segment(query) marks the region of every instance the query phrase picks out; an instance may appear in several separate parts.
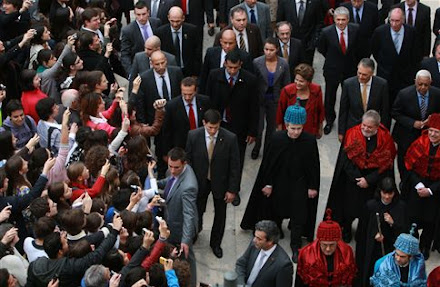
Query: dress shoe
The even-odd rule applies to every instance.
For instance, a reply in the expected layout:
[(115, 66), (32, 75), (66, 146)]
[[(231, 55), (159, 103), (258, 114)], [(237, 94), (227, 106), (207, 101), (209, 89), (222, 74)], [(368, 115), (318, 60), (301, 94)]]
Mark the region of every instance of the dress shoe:
[(218, 247), (212, 247), (212, 250), (214, 254), (217, 258), (222, 258), (223, 256), (223, 251), (221, 247), (217, 246)]
[(233, 201), (232, 200), (232, 205), (235, 206), (239, 206), (241, 202), (241, 199), (239, 194), (237, 193)]
[(293, 251), (292, 259), (293, 263), (298, 263), (298, 258), (299, 252), (300, 251), (297, 250)]
[(324, 134), (327, 135), (331, 132), (333, 124), (327, 124), (324, 128)]
[(213, 27), (212, 27), (208, 29), (208, 34), (209, 36), (213, 36), (215, 32), (215, 28)]
[(258, 150), (255, 146), (251, 153), (251, 157), (254, 161), (255, 160), (258, 158), (259, 154), (259, 147)]

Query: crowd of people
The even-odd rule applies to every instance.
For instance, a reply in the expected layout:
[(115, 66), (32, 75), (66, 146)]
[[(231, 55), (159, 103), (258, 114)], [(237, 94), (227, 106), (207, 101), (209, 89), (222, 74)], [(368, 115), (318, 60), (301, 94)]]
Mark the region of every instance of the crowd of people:
[[(241, 205), (241, 179), (245, 160), (263, 159), (241, 222), (241, 229), (254, 231), (254, 238), (236, 264), (238, 283), (253, 286), (440, 286), (437, 268), (428, 279), (424, 265), (431, 252), (440, 251), (440, 151), (440, 7), (436, 12), (432, 30), (429, 6), (415, 0), (383, 0), (379, 10), (375, 1), (289, 0), (137, 0), (1, 0), (0, 23), (0, 286), (82, 286), (89, 287), (114, 286), (195, 286), (205, 278), (198, 274), (193, 246), (205, 226), (203, 218), (210, 193), (213, 197), (214, 212), (209, 245), (217, 259), (223, 257), (222, 247), (228, 204)], [(320, 159), (317, 140), (331, 133), (336, 121), (340, 146), (324, 220), (315, 231), (320, 184)], [(315, 50), (324, 56), (325, 89), (313, 81)], [(284, 236), (282, 220), (289, 219), (291, 257), (278, 243)], [(203, 57), (204, 24), (213, 38), (217, 25), (220, 29)], [(354, 253), (348, 244), (353, 240), (353, 222), (357, 222)], [(335, 107), (339, 85), (342, 89), (338, 112)], [(245, 157), (247, 147), (252, 144), (251, 159)], [(431, 32), (438, 38), (432, 48)], [(401, 174), (396, 185), (395, 168)], [(294, 281), (293, 263), (298, 264)], [(303, 236), (310, 243), (303, 247)]]

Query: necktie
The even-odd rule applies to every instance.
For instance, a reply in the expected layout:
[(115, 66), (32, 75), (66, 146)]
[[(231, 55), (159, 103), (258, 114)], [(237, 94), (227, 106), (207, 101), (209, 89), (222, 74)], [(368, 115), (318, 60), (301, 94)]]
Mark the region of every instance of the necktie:
[(395, 33), (394, 37), (393, 38), (394, 45), (396, 50), (398, 54), (400, 53), (399, 40), (400, 33)]
[(239, 48), (242, 50), (246, 51), (246, 47), (243, 35), (244, 34), (240, 32), (239, 35)]
[(426, 95), (421, 95), (421, 99), (420, 108), (421, 116), (422, 120), (425, 120), (426, 119), (427, 107), (426, 99)]
[(162, 98), (168, 100), (170, 99), (169, 96), (168, 90), (165, 78), (162, 74), (161, 79), (162, 77)]
[(408, 8), (408, 15), (407, 24), (411, 26), (413, 26), (413, 15), (412, 11), (413, 13), (413, 8)]
[(156, 18), (157, 18), (158, 9), (158, 5), (160, 0), (152, 0), (153, 2), (153, 4), (151, 6), (151, 17)]
[(289, 56), (288, 53), (288, 46), (287, 44), (283, 44), (283, 58), (285, 58), (287, 60)]
[(167, 199), (170, 193), (172, 185), (173, 185), (175, 179), (176, 178), (172, 176), (172, 177), (169, 178), (165, 187), (164, 192), (164, 198)]
[(196, 129), (197, 128), (196, 124), (194, 111), (192, 107), (192, 103), (190, 103), (188, 104), (189, 108), (188, 117), (189, 118), (190, 130)]
[(358, 8), (356, 8), (356, 23), (360, 24), (361, 22), (360, 16), (359, 13), (360, 9)]
[(149, 38), (149, 34), (147, 29), (147, 25), (143, 25), (145, 26), (142, 26), (142, 32), (144, 40), (145, 41)]
[(250, 286), (252, 286), (260, 271), (263, 266), (264, 260), (266, 256), (266, 254), (261, 251), (259, 257), (255, 262), (248, 279), (247, 281), (247, 285)]
[(304, 1), (302, 0), (300, 2), (300, 4), (298, 12), (298, 21), (300, 26), (301, 26), (304, 18), (304, 11), (305, 13), (304, 5)]
[(187, 15), (187, 0), (181, 0), (181, 7), (183, 11), (184, 15)]
[(344, 37), (344, 33), (343, 30), (340, 34), (340, 45), (342, 53), (345, 54), (346, 52), (346, 45)]
[(362, 102), (364, 111), (368, 110), (367, 109), (367, 85), (365, 84), (363, 84), (362, 92), (361, 97), (362, 95)]
[(255, 24), (257, 23), (255, 15), (255, 13), (254, 9), (250, 9), (250, 15), (251, 13), (250, 19), (251, 17), (251, 23)]
[(181, 67), (181, 55), (180, 42), (179, 33), (176, 29), (175, 34), (174, 44), (176, 53), (176, 61), (178, 66)]
[(213, 136), (209, 136), (209, 141), (208, 150), (208, 156), (209, 162), (207, 178), (209, 180), (211, 180), (210, 167), (211, 162), (214, 149), (215, 145), (215, 140)]

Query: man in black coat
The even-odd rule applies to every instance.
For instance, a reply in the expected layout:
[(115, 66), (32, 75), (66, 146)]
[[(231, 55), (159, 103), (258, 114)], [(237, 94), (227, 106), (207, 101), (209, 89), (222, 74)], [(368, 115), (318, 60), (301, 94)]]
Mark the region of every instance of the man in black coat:
[(257, 134), (259, 114), (258, 97), (256, 90), (256, 77), (247, 71), (241, 68), (241, 60), (238, 52), (234, 50), (227, 54), (225, 60), (224, 67), (210, 72), (208, 79), (206, 93), (210, 100), (213, 108), (217, 109), (222, 116), (222, 126), (236, 134), (239, 146), (241, 171), (243, 167), (246, 146), (254, 142)]
[[(164, 149), (167, 153), (171, 148), (176, 147), (185, 148), (189, 131), (203, 126), (202, 122), (204, 113), (210, 108), (210, 102), (208, 97), (197, 93), (197, 89), (196, 80), (190, 76), (182, 80), (180, 85), (181, 91), (181, 96), (176, 97), (167, 102), (165, 109), (166, 109), (166, 113), (163, 125)], [(189, 106), (191, 103), (191, 110)]]
[[(208, 24), (209, 28), (214, 27), (213, 4), (213, 0), (175, 0), (173, 7), (174, 6), (179, 6), (183, 10), (185, 18), (185, 22), (195, 25), (199, 29), (197, 34), (199, 38), (201, 43), (203, 43), (203, 29), (205, 22), (205, 12), (206, 14), (206, 20)], [(185, 7), (183, 7), (183, 4), (186, 4)]]
[(168, 22), (168, 12), (170, 8), (174, 6), (174, 0), (145, 0), (147, 6), (149, 11), (150, 11), (150, 17), (160, 19), (162, 24), (167, 24)]
[(377, 27), (379, 23), (379, 16), (377, 6), (372, 3), (368, 1), (360, 0), (353, 0), (350, 2), (346, 2), (341, 4), (341, 6), (346, 7), (350, 12), (350, 22), (353, 23), (359, 24), (359, 36), (358, 43), (357, 60), (365, 58), (369, 58), (371, 55), (371, 37), (374, 31)]
[(291, 78), (291, 82), (294, 82), (295, 74), (292, 72), (298, 64), (303, 63), (305, 58), (303, 48), (302, 42), (299, 40), (291, 37), (292, 33), (292, 26), (289, 22), (285, 21), (277, 22), (276, 29), (276, 33), (279, 40), (280, 48), (278, 52), (278, 56), (285, 58), (288, 62), (291, 73), (290, 74)]
[(202, 48), (200, 40), (197, 33), (197, 27), (191, 24), (184, 23), (184, 17), (182, 9), (178, 7), (172, 7), (168, 14), (169, 24), (164, 25), (157, 29), (157, 35), (161, 40), (161, 49), (174, 55), (176, 58), (177, 65), (182, 68), (184, 76), (198, 76), (200, 73), (200, 69), (202, 62)]
[(415, 32), (414, 28), (404, 24), (404, 14), (400, 8), (394, 8), (390, 13), (390, 24), (385, 24), (378, 27), (374, 32), (372, 38), (372, 53), (378, 65), (377, 70), (377, 76), (384, 78), (388, 81), (389, 88), (390, 104), (394, 102), (397, 94), (400, 90), (412, 84), (416, 70), (415, 61)]
[(299, 12), (301, 9), (301, 2), (294, 0), (280, 0), (278, 4), (276, 22), (287, 21), (292, 24), (292, 37), (301, 40), (305, 51), (305, 62), (313, 66), (313, 61), (315, 49), (318, 43), (319, 36), (323, 23), (325, 10), (321, 0), (311, 0), (303, 1), (303, 13), (300, 14), (304, 17), (299, 17)]
[(436, 9), (434, 21), (433, 27), (433, 31), (434, 35), (438, 38), (435, 40), (439, 40), (440, 30), (440, 7)]
[(210, 239), (210, 245), (216, 257), (221, 258), (223, 255), (221, 244), (225, 227), (227, 203), (231, 203), (234, 199), (240, 190), (241, 175), (240, 170), (239, 151), (237, 139), (236, 135), (220, 127), (221, 121), (221, 117), (219, 112), (215, 110), (207, 110), (203, 117), (203, 127), (190, 131), (186, 145), (187, 160), (193, 169), (197, 179), (199, 189), (197, 201), (197, 206), (199, 218), (199, 233), (203, 227), (203, 214), (206, 209), (207, 199), (212, 190), (214, 205), (214, 210), (215, 214)]
[(357, 24), (349, 23), (349, 10), (344, 7), (338, 7), (334, 12), (334, 18), (335, 24), (327, 27), (323, 29), (318, 46), (318, 50), (325, 58), (323, 70), (326, 85), (325, 92), (325, 100), (324, 104), (325, 108), (326, 125), (324, 128), (324, 134), (330, 134), (336, 115), (334, 108), (336, 99), (336, 95), (338, 87), (344, 80), (356, 74), (356, 55), (358, 44), (358, 33), (359, 27)]
[(391, 125), (390, 108), (388, 100), (388, 86), (387, 81), (377, 76), (373, 76), (375, 68), (374, 61), (369, 58), (364, 58), (359, 62), (358, 67), (357, 76), (352, 77), (345, 80), (342, 86), (342, 90), (339, 110), (338, 125), (338, 131), (339, 141), (342, 142), (345, 132), (352, 127), (361, 123), (362, 117), (365, 112), (372, 109), (377, 111), (381, 117), (381, 123), (384, 124), (389, 130)]
[(391, 115), (396, 121), (392, 134), (395, 141), (398, 147), (398, 165), (401, 178), (403, 178), (406, 170), (404, 166), (404, 157), (409, 146), (420, 136), (422, 131), (425, 127), (430, 114), (440, 112), (440, 89), (431, 86), (431, 74), (425, 70), (420, 70), (416, 75), (415, 84), (400, 90), (392, 107)]
[(432, 86), (434, 86), (438, 88), (440, 88), (440, 41), (437, 41), (434, 46), (434, 56), (426, 59), (422, 60), (421, 65), (421, 69), (423, 69), (427, 70), (431, 73), (432, 81)]

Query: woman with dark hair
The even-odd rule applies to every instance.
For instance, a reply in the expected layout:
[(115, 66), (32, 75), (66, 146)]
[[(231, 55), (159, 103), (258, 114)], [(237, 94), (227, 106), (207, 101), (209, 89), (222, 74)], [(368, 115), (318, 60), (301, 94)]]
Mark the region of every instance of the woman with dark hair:
[(90, 71), (83, 74), (81, 78), (81, 84), (79, 87), (80, 95), (82, 95), (93, 92), (101, 95), (105, 103), (105, 108), (109, 107), (112, 103), (112, 99), (116, 98), (114, 97), (117, 90), (117, 84), (111, 84), (110, 92), (108, 96), (104, 93), (108, 88), (108, 82), (107, 78), (103, 72), (98, 70), (94, 71)]
[(28, 162), (24, 160), (21, 156), (13, 156), (6, 162), (5, 169), (7, 176), (9, 180), (8, 194), (13, 195), (22, 196), (29, 193), (32, 186), (30, 182), (27, 179), (26, 174), (28, 171)]
[(36, 105), (38, 101), (42, 99), (47, 98), (47, 95), (40, 90), (41, 84), (41, 78), (37, 74), (35, 70), (23, 70), (21, 74), (22, 84), (22, 92), (21, 101), (23, 108), (24, 113), (32, 117), (37, 124), (40, 119), (36, 111)]
[(71, 88), (72, 83), (76, 76), (77, 72), (82, 70), (83, 68), (83, 62), (79, 56), (75, 53), (74, 52), (70, 52), (63, 58), (62, 65), (62, 69), (59, 74), (57, 78), (58, 85), (60, 91), (63, 90)]
[(142, 184), (148, 175), (148, 164), (149, 160), (148, 156), (151, 156), (152, 154), (149, 148), (146, 140), (143, 136), (139, 135), (139, 136), (134, 137), (128, 141), (126, 146), (127, 152), (124, 159), (124, 170), (132, 170), (139, 175)]
[(34, 62), (37, 61), (37, 56), (40, 50), (46, 49), (50, 50), (51, 49), (48, 43), (48, 42), (51, 38), (50, 36), (50, 32), (46, 26), (40, 23), (35, 24), (31, 27), (35, 29), (36, 33), (34, 37), (31, 41), (30, 44), (31, 44), (29, 56), (29, 69), (33, 69), (34, 67)]
[(0, 160), (6, 160), (16, 154), (26, 159), (27, 160), (29, 156), (34, 150), (34, 148), (39, 141), (39, 137), (35, 134), (21, 150), (17, 150), (16, 145), (16, 139), (10, 131), (6, 130), (1, 132), (0, 133)]
[[(369, 200), (366, 205), (362, 215), (360, 218), (356, 234), (356, 259), (359, 270), (358, 280), (361, 286), (369, 286), (369, 279), (372, 275), (376, 260), (394, 250), (393, 244), (399, 235), (409, 229), (409, 219), (406, 212), (406, 204), (401, 199), (393, 178), (387, 176), (379, 184), (374, 199)], [(380, 225), (380, 231), (378, 227), (378, 220)]]

